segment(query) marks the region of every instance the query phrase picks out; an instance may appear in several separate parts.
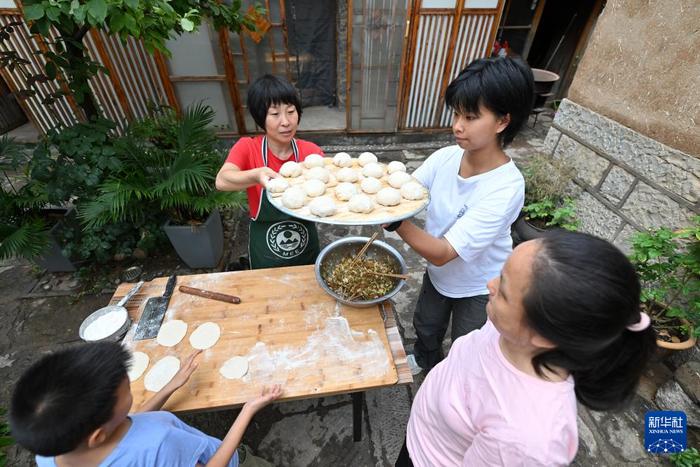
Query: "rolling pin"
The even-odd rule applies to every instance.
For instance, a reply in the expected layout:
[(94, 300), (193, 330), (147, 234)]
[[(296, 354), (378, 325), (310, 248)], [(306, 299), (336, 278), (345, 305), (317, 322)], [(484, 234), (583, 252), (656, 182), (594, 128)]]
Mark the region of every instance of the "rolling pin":
[(177, 289), (181, 292), (187, 294), (194, 295), (214, 300), (226, 302), (234, 304), (240, 304), (241, 300), (239, 297), (216, 292), (209, 291), (197, 288), (182, 285)]

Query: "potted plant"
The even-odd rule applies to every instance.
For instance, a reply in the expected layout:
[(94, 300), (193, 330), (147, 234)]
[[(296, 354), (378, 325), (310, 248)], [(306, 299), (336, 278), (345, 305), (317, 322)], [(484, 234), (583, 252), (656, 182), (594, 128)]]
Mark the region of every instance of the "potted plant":
[(5, 177), (4, 183), (0, 183), (0, 259), (19, 257), (31, 260), (51, 272), (74, 271), (75, 267), (63, 253), (53, 234), (65, 214), (65, 210), (48, 210), (43, 208), (48, 202), (40, 183), (29, 180), (11, 180), (7, 173), (17, 173), (18, 168), (27, 163), (27, 156), (12, 138), (5, 136), (0, 139), (0, 167)]
[(525, 203), (520, 216), (512, 228), (520, 241), (525, 241), (540, 237), (550, 228), (559, 228), (574, 231), (578, 229), (579, 222), (576, 218), (575, 211), (575, 202), (570, 198), (563, 195), (572, 176), (572, 169), (562, 161), (539, 154), (529, 160), (523, 170), (523, 174), (525, 181)]
[(642, 303), (645, 310), (650, 317), (657, 336), (657, 343), (660, 347), (678, 350), (693, 347), (700, 332), (700, 216), (695, 216), (692, 226), (675, 231), (665, 228), (635, 234), (632, 239), (632, 251), (630, 258), (637, 270), (642, 286)]
[(209, 106), (198, 104), (187, 109), (179, 116), (170, 108), (153, 109), (151, 116), (132, 125), (119, 143), (117, 153), (121, 159), (119, 168), (99, 187), (100, 195), (94, 200), (85, 204), (80, 214), (88, 227), (96, 227), (111, 222), (154, 220), (160, 222), (179, 256), (190, 268), (208, 268), (216, 266), (223, 255), (223, 229), (218, 207), (241, 207), (245, 201), (245, 194), (238, 192), (232, 193), (218, 192), (213, 183), (224, 158), (216, 146), (218, 142), (210, 126), (215, 114)]

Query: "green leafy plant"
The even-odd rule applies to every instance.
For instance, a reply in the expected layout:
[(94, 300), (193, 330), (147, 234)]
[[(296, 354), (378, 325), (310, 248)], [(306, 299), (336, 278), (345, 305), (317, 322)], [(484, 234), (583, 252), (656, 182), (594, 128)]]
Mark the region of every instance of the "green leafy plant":
[(152, 116), (131, 126), (120, 143), (121, 166), (99, 186), (99, 195), (81, 208), (80, 215), (88, 228), (98, 228), (112, 222), (143, 222), (148, 219), (162, 221), (169, 219), (174, 223), (196, 225), (204, 221), (213, 209), (221, 207), (239, 207), (245, 202), (245, 195), (239, 192), (229, 193), (217, 191), (214, 186), (215, 177), (223, 161), (223, 154), (215, 148), (218, 142), (210, 126), (214, 116), (213, 110), (207, 106), (199, 104), (186, 109), (180, 117), (170, 109), (157, 109)]
[[(111, 121), (99, 118), (87, 123), (81, 123), (50, 131), (34, 151), (28, 170), (31, 181), (41, 189), (42, 195), (49, 204), (60, 206), (74, 206), (78, 212), (85, 204), (95, 200), (100, 194), (99, 187), (122, 167), (123, 139), (115, 134), (116, 125)], [(100, 226), (82, 226), (77, 219), (71, 218), (61, 224), (54, 234), (65, 255), (75, 261), (94, 260), (103, 263), (112, 259), (115, 254), (129, 255), (138, 245), (140, 239), (153, 237), (160, 229), (159, 225), (150, 219), (145, 219), (141, 222), (118, 222)]]
[(6, 452), (7, 448), (13, 445), (14, 441), (11, 435), (10, 431), (9, 426), (5, 418), (5, 412), (6, 412), (4, 408), (0, 408), (0, 467), (4, 467), (7, 463)]
[(688, 448), (682, 452), (669, 455), (669, 459), (675, 467), (691, 467), (700, 466), (700, 452), (695, 448)]
[(663, 228), (635, 234), (632, 239), (632, 251), (630, 258), (636, 268), (642, 284), (642, 301), (651, 317), (659, 339), (670, 341), (691, 335), (700, 336), (700, 216), (696, 216), (691, 227), (673, 231), (667, 228)]
[[(90, 60), (84, 42), (85, 36), (93, 27), (118, 36), (124, 41), (128, 38), (141, 39), (149, 52), (159, 51), (168, 56), (167, 41), (175, 35), (196, 31), (205, 19), (209, 20), (215, 28), (225, 27), (237, 33), (244, 27), (254, 32), (256, 15), (265, 12), (259, 5), (243, 14), (241, 0), (222, 2), (207, 0), (91, 0), (87, 1), (69, 0), (26, 0), (23, 4), (24, 19), (31, 25), (31, 32), (42, 36), (48, 47), (35, 51), (43, 56), (46, 61), (44, 73), (30, 73), (31, 84), (59, 79), (66, 83), (70, 92), (82, 108), (88, 121), (100, 115), (89, 85), (89, 80), (104, 69), (99, 63)], [(11, 67), (23, 66), (22, 58), (17, 55), (2, 53), (0, 57), (0, 65)], [(32, 89), (22, 90), (32, 96), (37, 93)]]
[(576, 231), (579, 226), (579, 222), (576, 218), (575, 211), (575, 202), (569, 197), (564, 198), (563, 205), (557, 207), (556, 203), (551, 199), (547, 198), (540, 201), (531, 203), (523, 207), (523, 212), (525, 212), (528, 220), (541, 220), (546, 227), (560, 227), (570, 231)]
[(121, 161), (117, 154), (119, 138), (115, 134), (116, 124), (108, 120), (99, 118), (89, 123), (80, 123), (67, 127), (50, 131), (34, 151), (29, 168), (29, 173), (32, 180), (42, 183), (50, 204), (63, 205), (70, 203), (78, 205), (85, 199), (94, 198), (98, 193), (98, 186), (114, 171), (120, 169)]
[[(0, 259), (6, 259), (12, 257), (34, 258), (42, 253), (48, 244), (48, 228), (46, 222), (41, 216), (40, 209), (46, 202), (46, 198), (36, 185), (24, 179), (19, 182), (10, 179), (8, 172), (16, 173), (26, 162), (27, 158), (16, 141), (4, 135), (0, 140), (0, 166), (5, 178), (0, 185)], [(19, 187), (14, 186), (21, 183)]]
[(541, 154), (537, 154), (528, 160), (522, 171), (525, 181), (525, 204), (522, 210), (525, 214), (525, 219), (540, 229), (545, 229), (549, 227), (558, 227), (573, 231), (577, 230), (579, 225), (575, 212), (575, 203), (571, 198), (563, 196), (572, 178), (573, 169), (560, 159), (555, 159)]

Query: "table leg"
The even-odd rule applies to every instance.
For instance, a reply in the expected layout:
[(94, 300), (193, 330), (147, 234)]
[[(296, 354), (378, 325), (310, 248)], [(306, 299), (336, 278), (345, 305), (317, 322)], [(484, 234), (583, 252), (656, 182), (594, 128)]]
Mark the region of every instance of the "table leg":
[(355, 443), (361, 441), (362, 435), (362, 423), (363, 419), (362, 415), (364, 396), (364, 392), (355, 392), (351, 394), (353, 403), (353, 439)]

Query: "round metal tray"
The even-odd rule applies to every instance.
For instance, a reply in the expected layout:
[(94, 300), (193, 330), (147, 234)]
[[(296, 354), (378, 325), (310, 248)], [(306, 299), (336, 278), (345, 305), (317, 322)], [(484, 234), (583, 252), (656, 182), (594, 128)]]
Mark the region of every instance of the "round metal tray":
[[(367, 237), (346, 237), (335, 241), (326, 246), (319, 254), (315, 263), (315, 273), (317, 281), (324, 291), (341, 303), (354, 307), (363, 308), (374, 306), (394, 296), (406, 282), (402, 279), (398, 279), (394, 288), (383, 296), (375, 299), (362, 301), (349, 301), (341, 297), (328, 286), (322, 276), (322, 270), (333, 266), (344, 257), (355, 254), (370, 239)], [(389, 259), (395, 263), (401, 274), (407, 274), (407, 266), (400, 253), (390, 245), (382, 241), (375, 240), (366, 251), (365, 256), (375, 259)]]
[(281, 201), (281, 195), (272, 195), (269, 191), (265, 190), (269, 202), (279, 210), (293, 217), (313, 222), (337, 225), (371, 225), (386, 224), (413, 217), (427, 207), (430, 201), (429, 191), (425, 199), (410, 202), (416, 206), (408, 211), (399, 213), (394, 215), (389, 215), (383, 207), (380, 207), (371, 213), (366, 214), (352, 213), (347, 210), (328, 217), (319, 217), (310, 213), (307, 205), (298, 209), (290, 209), (284, 206)]
[[(110, 335), (98, 340), (89, 340), (85, 338), (85, 331), (89, 325), (100, 317), (111, 312), (118, 307), (114, 306), (107, 306), (94, 312), (84, 319), (79, 328), (79, 337), (86, 342), (97, 342), (102, 341), (119, 342), (125, 335), (132, 323), (132, 321), (128, 315), (128, 313), (125, 321), (120, 328)], [(125, 313), (126, 309), (124, 309)]]

